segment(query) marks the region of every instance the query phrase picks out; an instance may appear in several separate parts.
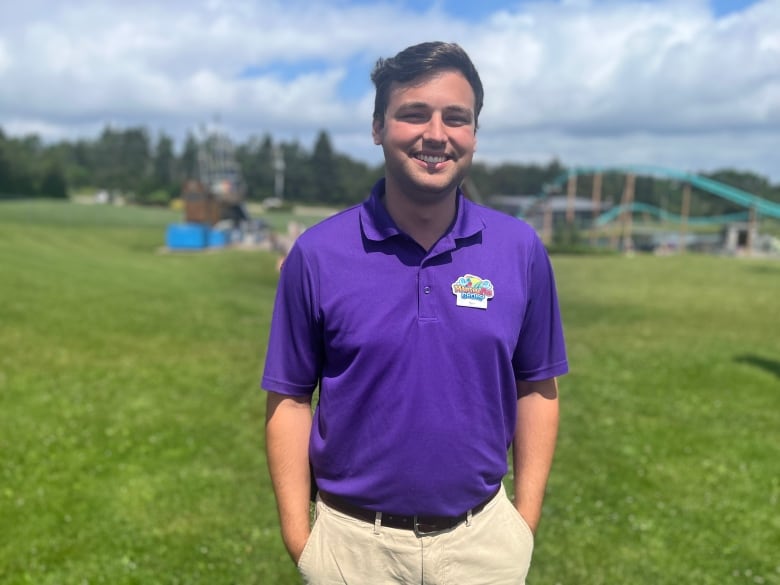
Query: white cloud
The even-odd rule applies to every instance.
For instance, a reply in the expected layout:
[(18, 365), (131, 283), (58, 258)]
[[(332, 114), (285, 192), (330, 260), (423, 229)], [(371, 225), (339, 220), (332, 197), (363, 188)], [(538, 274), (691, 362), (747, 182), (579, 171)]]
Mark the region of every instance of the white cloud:
[(3, 74), (11, 65), (11, 57), (8, 51), (5, 46), (5, 44), (1, 38), (0, 41), (0, 80)]
[[(506, 128), (549, 128), (572, 133), (616, 134), (643, 131), (665, 133), (678, 131), (703, 132), (745, 125), (751, 128), (767, 124), (780, 131), (774, 97), (780, 85), (780, 53), (768, 42), (759, 50), (761, 39), (776, 36), (780, 30), (780, 12), (756, 10), (725, 28), (699, 7), (682, 5), (664, 11), (656, 5), (620, 5), (586, 9), (557, 7), (555, 16), (549, 6), (542, 6), (532, 20), (524, 22), (498, 42), (506, 49), (515, 43), (514, 61), (505, 56), (491, 62), (489, 55), (494, 52), (493, 31), (484, 31), (487, 68), (482, 68), (486, 83), (505, 100), (510, 96), (514, 99), (487, 114), (491, 122)], [(524, 72), (522, 38), (534, 38), (531, 51), (532, 73)]]
[[(179, 134), (217, 116), (237, 138), (269, 132), (278, 137), (308, 140), (322, 127), (331, 131), (336, 147), (375, 162), (381, 154), (370, 142), (370, 119), (373, 97), (368, 78), (372, 61), (416, 42), (437, 38), (460, 42), (474, 58), (486, 88), (485, 110), (480, 121), (479, 156), (486, 161), (545, 161), (555, 156), (571, 164), (648, 163), (691, 169), (709, 169), (730, 166), (754, 170), (780, 180), (780, 39), (780, 0), (760, 0), (747, 9), (716, 20), (704, 0), (642, 2), (540, 1), (512, 5), (476, 23), (446, 15), (436, 2), (425, 12), (412, 12), (393, 2), (369, 4), (261, 1), (158, 2), (111, 3), (88, 0), (68, 5), (31, 0), (0, 16), (0, 124), (7, 133), (34, 130), (54, 139), (93, 131), (104, 123), (138, 125)], [(365, 67), (365, 94), (351, 101), (343, 99), (340, 88), (356, 63)], [(241, 76), (248, 68), (260, 73)]]

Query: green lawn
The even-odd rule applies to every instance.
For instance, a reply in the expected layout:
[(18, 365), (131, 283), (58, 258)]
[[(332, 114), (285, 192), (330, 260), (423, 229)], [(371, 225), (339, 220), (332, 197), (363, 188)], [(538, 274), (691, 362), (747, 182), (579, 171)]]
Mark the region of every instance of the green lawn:
[[(0, 583), (69, 584), (282, 584), (298, 582), (277, 534), (275, 510), (263, 453), (264, 396), (258, 387), (276, 279), (275, 256), (260, 252), (230, 251), (201, 254), (160, 254), (166, 225), (181, 216), (166, 211), (11, 201), (0, 205)], [(671, 257), (554, 257), (573, 372), (561, 380), (563, 424), (529, 585), (780, 583), (780, 262), (693, 256)]]
[(780, 262), (689, 256), (676, 257), (555, 258), (572, 368), (562, 384), (562, 430), (531, 584), (780, 583), (780, 287)]

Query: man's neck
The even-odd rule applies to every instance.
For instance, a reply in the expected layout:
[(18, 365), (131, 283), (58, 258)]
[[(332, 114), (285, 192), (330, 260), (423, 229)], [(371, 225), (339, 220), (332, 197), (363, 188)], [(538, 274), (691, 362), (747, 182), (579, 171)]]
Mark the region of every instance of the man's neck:
[(385, 193), (384, 203), (387, 211), (398, 227), (412, 238), (427, 251), (441, 238), (453, 222), (457, 209), (457, 195), (456, 191), (437, 200), (422, 204), (389, 187)]

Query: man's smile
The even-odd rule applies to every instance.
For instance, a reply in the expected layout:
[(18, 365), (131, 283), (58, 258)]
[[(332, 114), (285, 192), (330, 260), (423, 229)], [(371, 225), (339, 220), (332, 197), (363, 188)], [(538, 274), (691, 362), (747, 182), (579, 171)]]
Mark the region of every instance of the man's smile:
[(411, 157), (429, 165), (437, 165), (448, 161), (453, 158), (444, 154), (436, 154), (414, 153)]

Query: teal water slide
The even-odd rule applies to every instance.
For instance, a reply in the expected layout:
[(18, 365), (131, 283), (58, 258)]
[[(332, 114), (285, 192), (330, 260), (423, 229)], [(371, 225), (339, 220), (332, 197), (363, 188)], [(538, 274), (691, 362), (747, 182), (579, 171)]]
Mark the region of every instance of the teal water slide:
[[(567, 182), (570, 176), (614, 173), (633, 174), (637, 176), (647, 176), (664, 178), (690, 184), (700, 190), (742, 206), (749, 210), (753, 209), (759, 215), (780, 219), (780, 203), (776, 203), (718, 181), (687, 172), (662, 167), (647, 165), (627, 165), (611, 167), (574, 167), (557, 177), (554, 184), (560, 187)], [(679, 217), (648, 206), (643, 208), (644, 204), (634, 203), (631, 207), (633, 211), (642, 211), (655, 214), (673, 221), (680, 221)], [(688, 218), (688, 223), (695, 223), (699, 221), (706, 223), (724, 223), (729, 216), (719, 216), (715, 218)], [(603, 224), (611, 220), (601, 218), (614, 212), (611, 210), (597, 219), (597, 223)], [(744, 219), (743, 214), (736, 214), (732, 216), (737, 220)], [(617, 210), (614, 215), (618, 214), (623, 210)]]
[(595, 221), (595, 225), (600, 227), (616, 219), (623, 211), (628, 210), (632, 212), (648, 213), (664, 221), (672, 223), (683, 223), (683, 221), (691, 225), (718, 225), (741, 221), (747, 221), (749, 218), (749, 212), (744, 212), (715, 216), (689, 217), (686, 219), (679, 215), (673, 214), (655, 206), (639, 202), (635, 202), (629, 205), (619, 205), (600, 215)]

